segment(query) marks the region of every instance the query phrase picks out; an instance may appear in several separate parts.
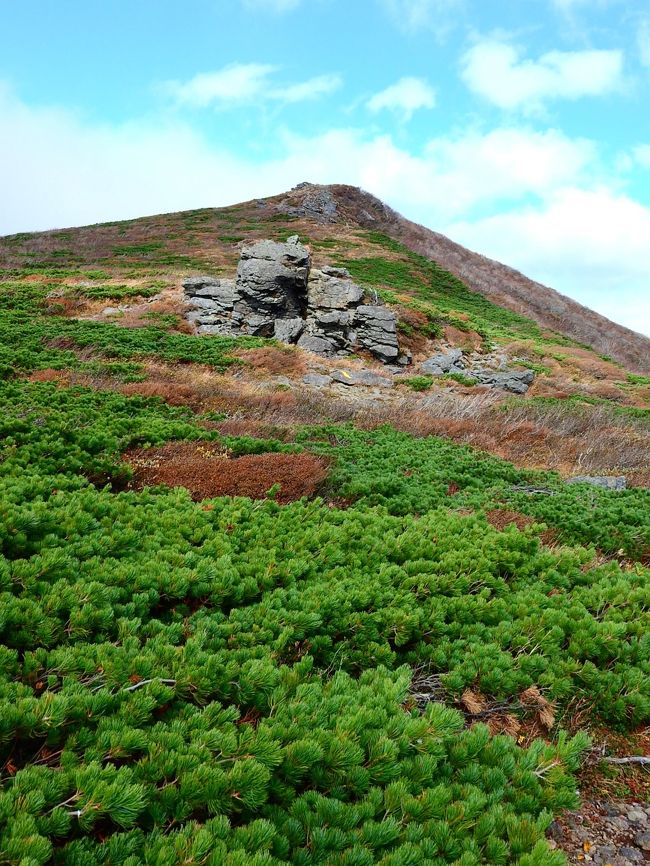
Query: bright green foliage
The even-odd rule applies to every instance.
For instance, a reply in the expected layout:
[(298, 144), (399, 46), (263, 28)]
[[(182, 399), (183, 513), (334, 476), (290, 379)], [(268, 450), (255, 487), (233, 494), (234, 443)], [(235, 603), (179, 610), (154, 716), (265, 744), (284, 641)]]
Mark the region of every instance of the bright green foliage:
[[(331, 485), (337, 494), (368, 505), (382, 505), (392, 514), (424, 513), (437, 507), (464, 508), (514, 507), (556, 528), (560, 537), (568, 543), (594, 545), (608, 553), (621, 552), (630, 558), (646, 559), (650, 553), (650, 489), (634, 487), (624, 491), (610, 491), (583, 485), (565, 486), (555, 473), (519, 470), (507, 462), (436, 437), (416, 438), (387, 426), (370, 432), (356, 430), (350, 426), (331, 426), (303, 431), (298, 438), (312, 449), (337, 459)], [(520, 493), (517, 489), (521, 484), (548, 489), (548, 493)], [(459, 490), (450, 495), (450, 485)]]
[[(395, 293), (410, 292), (417, 299), (412, 305), (436, 317), (440, 322), (452, 324), (464, 330), (473, 330), (488, 340), (504, 338), (531, 338), (539, 342), (545, 342), (539, 327), (531, 320), (496, 305), (478, 293), (470, 290), (460, 279), (423, 256), (414, 253), (402, 244), (378, 232), (364, 232), (362, 237), (381, 248), (391, 252), (391, 258), (382, 257), (352, 258), (339, 257), (336, 262), (348, 268), (352, 275), (363, 285), (381, 290), (387, 301), (396, 301)], [(552, 339), (554, 343), (567, 343), (567, 340), (558, 335)]]
[[(204, 363), (222, 370), (237, 362), (230, 353), (236, 348), (256, 347), (265, 344), (262, 340), (250, 337), (245, 338), (214, 337), (209, 340), (199, 340), (187, 334), (169, 333), (165, 328), (150, 326), (145, 328), (129, 329), (110, 323), (69, 319), (44, 315), (42, 307), (46, 293), (45, 289), (22, 283), (0, 283), (0, 379), (22, 372), (45, 368), (64, 369), (86, 369), (73, 349), (92, 348), (99, 357), (124, 361), (154, 356), (169, 361)], [(57, 344), (71, 347), (66, 349), (56, 348)]]
[(443, 375), (440, 378), (456, 382), (459, 384), (470, 387), (477, 384), (477, 379), (469, 375), (461, 373), (452, 372)]
[(425, 391), (431, 388), (434, 381), (434, 377), (429, 375), (418, 375), (420, 376), (406, 377), (401, 378), (397, 381), (400, 385), (404, 385), (417, 392)]
[[(533, 684), (562, 707), (577, 693), (602, 717), (624, 727), (649, 720), (648, 570), (624, 573), (614, 564), (588, 569), (589, 553), (579, 549), (554, 553), (541, 547), (533, 530), (497, 532), (479, 514), (459, 514), (448, 508), (477, 503), (533, 475), (437, 439), (416, 440), (385, 428), (369, 435), (344, 426), (303, 433), (313, 449), (339, 456), (332, 483), (358, 502), (344, 511), (318, 501), (289, 504), (224, 498), (197, 505), (183, 489), (113, 494), (123, 476), (118, 453), (128, 445), (207, 435), (186, 410), (109, 393), (7, 381), (0, 388), (4, 411), (0, 433), (0, 760), (6, 769), (0, 781), (0, 860), (12, 864), (230, 864), (234, 866), (375, 866), (512, 863), (560, 866), (542, 838), (552, 815), (575, 801), (574, 771), (586, 738), (521, 749), (507, 737), (492, 737), (482, 725), (466, 729), (459, 713), (434, 701), (420, 710), (408, 696), (413, 667), (423, 667), (438, 684), (436, 699), (451, 701), (469, 685), (519, 711), (519, 692)], [(224, 439), (235, 452), (281, 448), (279, 443)], [(450, 482), (461, 490), (447, 497)]]
[(66, 292), (66, 296), (81, 296), (95, 300), (122, 300), (128, 298), (148, 298), (157, 294), (161, 287), (155, 285), (143, 286), (137, 286), (105, 284), (106, 285), (76, 286), (72, 287)]

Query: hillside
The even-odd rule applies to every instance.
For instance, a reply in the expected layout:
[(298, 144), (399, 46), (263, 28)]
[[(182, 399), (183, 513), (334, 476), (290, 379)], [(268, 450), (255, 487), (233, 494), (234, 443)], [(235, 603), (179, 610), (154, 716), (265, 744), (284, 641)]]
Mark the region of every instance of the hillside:
[[(558, 323), (517, 293), (528, 285), (522, 276), (499, 269), (499, 290), (479, 286), (495, 266), (404, 220), (359, 190), (306, 186), (287, 194), (239, 205), (0, 239), (0, 862), (17, 866), (177, 866), (444, 866), (560, 866), (564, 862), (641, 862), (648, 849), (648, 776), (645, 764), (650, 718), (650, 394), (644, 339), (573, 305)], [(252, 243), (291, 239), (293, 276), (352, 295), (354, 309), (311, 306), (308, 314), (328, 327), (369, 307), (392, 323), (407, 365), (384, 363), (365, 346), (320, 354), (255, 333), (198, 335), (190, 304), (242, 286), (244, 269), (260, 295), (260, 266), (287, 284), (286, 246)], [(516, 394), (499, 385), (504, 371), (525, 385)], [(611, 489), (583, 478), (617, 476)]]

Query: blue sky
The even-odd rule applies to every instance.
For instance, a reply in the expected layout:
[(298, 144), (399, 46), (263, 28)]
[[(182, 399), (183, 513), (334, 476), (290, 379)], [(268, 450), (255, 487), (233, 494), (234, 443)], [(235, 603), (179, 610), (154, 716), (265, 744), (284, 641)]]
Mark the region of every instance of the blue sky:
[(282, 191), (300, 181), (353, 183), (373, 192), (406, 215), (478, 251), (512, 265), (622, 323), (650, 335), (650, 12), (646, 0), (239, 0), (109, 0), (99, 3), (64, 0), (9, 4), (4, 0), (0, 12), (3, 40), (0, 73), (0, 233), (76, 225), (189, 208), (222, 205)]

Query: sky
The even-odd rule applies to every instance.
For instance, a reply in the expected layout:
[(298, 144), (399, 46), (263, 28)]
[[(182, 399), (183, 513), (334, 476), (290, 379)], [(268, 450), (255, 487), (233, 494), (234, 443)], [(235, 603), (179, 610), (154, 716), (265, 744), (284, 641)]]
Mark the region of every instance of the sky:
[(407, 216), (479, 252), (513, 266), (619, 322), (650, 336), (650, 7), (647, 0), (189, 0), (34, 0), (30, 3), (0, 2), (0, 234), (65, 227), (194, 208), (216, 207), (282, 192), (300, 182), (349, 183), (370, 191)]

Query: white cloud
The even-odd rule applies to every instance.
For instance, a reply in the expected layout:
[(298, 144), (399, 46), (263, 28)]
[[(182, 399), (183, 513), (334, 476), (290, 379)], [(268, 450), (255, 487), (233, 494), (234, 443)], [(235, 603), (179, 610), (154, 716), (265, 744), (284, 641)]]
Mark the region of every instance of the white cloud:
[(518, 48), (498, 38), (486, 38), (470, 48), (462, 58), (462, 79), (471, 90), (503, 109), (535, 109), (549, 99), (576, 99), (588, 96), (598, 96), (620, 89), (623, 79), (623, 54), (617, 50), (552, 51), (544, 54), (536, 60), (522, 58)]
[(267, 87), (269, 77), (276, 67), (264, 64), (251, 63), (247, 64), (234, 64), (217, 71), (198, 74), (186, 82), (171, 81), (165, 84), (164, 89), (178, 104), (201, 108), (216, 103), (228, 105), (249, 101), (259, 96)]
[(371, 97), (366, 104), (371, 111), (376, 112), (383, 110), (390, 110), (400, 113), (407, 121), (416, 110), (435, 107), (436, 101), (435, 90), (425, 80), (413, 77), (403, 77), (397, 82)]
[[(357, 130), (342, 129), (311, 137), (278, 132), (277, 157), (258, 162), (207, 140), (178, 117), (116, 125), (92, 126), (65, 110), (25, 105), (0, 86), (0, 186), (3, 198), (0, 214), (0, 234), (74, 225), (194, 208), (219, 206), (277, 193), (305, 179), (323, 183), (349, 183), (364, 187), (409, 216), (484, 253), (493, 256), (638, 329), (650, 329), (650, 320), (643, 317), (641, 298), (648, 297), (648, 252), (650, 245), (650, 209), (597, 183), (594, 144), (568, 138), (558, 131), (539, 132), (515, 128), (496, 129), (484, 134), (473, 132), (435, 138), (421, 154), (411, 154), (387, 135), (370, 137)], [(624, 311), (625, 299), (629, 299), (630, 319)]]
[(633, 160), (639, 165), (645, 168), (650, 168), (650, 144), (645, 145), (640, 145), (633, 149)]
[(637, 331), (650, 335), (650, 308), (648, 252), (650, 245), (650, 209), (628, 197), (603, 187), (588, 190), (566, 187), (557, 190), (546, 202), (472, 222), (466, 221), (453, 223), (448, 228), (457, 240), (494, 258), (506, 261), (524, 272)]
[(173, 81), (165, 83), (161, 89), (172, 98), (177, 105), (195, 108), (203, 108), (213, 105), (221, 107), (230, 107), (263, 99), (291, 103), (312, 99), (331, 92), (342, 84), (340, 77), (336, 75), (321, 75), (296, 84), (277, 86), (272, 84), (270, 76), (277, 71), (277, 67), (267, 64), (250, 63), (246, 64), (233, 64), (216, 71), (198, 74), (185, 82)]
[(464, 0), (380, 0), (383, 6), (400, 28), (412, 31), (423, 29), (429, 29), (446, 30), (449, 25), (452, 16), (461, 9), (464, 4)]
[(301, 83), (273, 89), (268, 92), (273, 98), (288, 103), (300, 102), (315, 98), (336, 91), (342, 84), (342, 80), (340, 76), (332, 74), (313, 77)]

